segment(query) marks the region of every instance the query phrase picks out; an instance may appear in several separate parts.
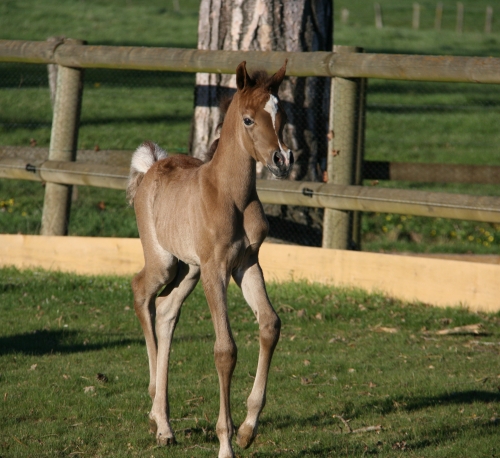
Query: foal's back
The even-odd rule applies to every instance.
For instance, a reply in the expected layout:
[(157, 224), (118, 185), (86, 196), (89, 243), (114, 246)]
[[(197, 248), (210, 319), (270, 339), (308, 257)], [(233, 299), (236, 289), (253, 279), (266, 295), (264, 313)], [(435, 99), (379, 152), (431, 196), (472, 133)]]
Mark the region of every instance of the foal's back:
[(156, 254), (163, 251), (166, 257), (168, 253), (189, 264), (200, 265), (199, 252), (196, 246), (197, 231), (195, 229), (199, 223), (200, 183), (200, 171), (205, 164), (200, 160), (186, 155), (173, 155), (154, 163), (145, 175), (137, 191), (135, 199), (135, 208), (137, 223), (141, 240), (145, 249), (145, 254), (152, 252)]

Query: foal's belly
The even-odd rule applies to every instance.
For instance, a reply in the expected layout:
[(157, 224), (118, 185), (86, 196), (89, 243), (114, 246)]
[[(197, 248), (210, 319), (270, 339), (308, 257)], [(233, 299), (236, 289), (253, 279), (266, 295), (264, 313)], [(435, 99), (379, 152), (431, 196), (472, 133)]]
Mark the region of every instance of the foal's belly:
[(189, 225), (179, 226), (172, 227), (159, 237), (159, 242), (163, 249), (167, 251), (186, 264), (196, 265), (200, 265), (200, 257), (193, 239)]
[(229, 270), (239, 267), (245, 260), (249, 256), (256, 253), (268, 233), (268, 223), (259, 200), (251, 201), (243, 212), (238, 215), (235, 207), (227, 204), (213, 205), (200, 205), (199, 201), (193, 201), (193, 195), (184, 195), (182, 200), (178, 189), (171, 192), (168, 200), (155, 203), (157, 208), (163, 216), (162, 220), (155, 220), (156, 232), (160, 246), (180, 260), (187, 264), (198, 265), (214, 260), (219, 263), (225, 264)]

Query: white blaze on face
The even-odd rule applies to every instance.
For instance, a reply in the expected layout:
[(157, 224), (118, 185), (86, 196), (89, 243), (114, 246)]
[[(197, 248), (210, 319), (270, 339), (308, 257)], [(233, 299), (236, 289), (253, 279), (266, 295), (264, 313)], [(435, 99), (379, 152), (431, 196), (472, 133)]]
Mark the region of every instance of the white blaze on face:
[(268, 101), (264, 107), (264, 110), (268, 112), (271, 116), (273, 127), (275, 131), (278, 138), (278, 142), (279, 146), (281, 152), (286, 153), (283, 148), (279, 139), (278, 133), (276, 131), (276, 116), (278, 112), (278, 101), (277, 97), (270, 93), (270, 97)]

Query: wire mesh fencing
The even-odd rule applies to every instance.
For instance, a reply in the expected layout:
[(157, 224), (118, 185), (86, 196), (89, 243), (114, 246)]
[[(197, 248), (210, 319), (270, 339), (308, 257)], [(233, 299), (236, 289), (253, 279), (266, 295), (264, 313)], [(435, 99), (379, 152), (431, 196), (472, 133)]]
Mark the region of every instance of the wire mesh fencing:
[[(431, 83), (370, 80), (367, 85), (364, 148), (363, 185), (491, 196), (499, 195), (495, 170), (500, 166), (498, 116), (500, 112), (500, 90), (499, 86), (455, 83)], [(86, 69), (85, 74), (77, 151), (123, 151), (124, 158), (146, 139), (154, 140), (171, 153), (188, 154), (194, 103), (195, 75), (188, 73)], [(53, 112), (47, 67), (42, 65), (0, 64), (0, 147), (3, 157), (29, 156), (34, 163), (47, 158), (50, 144)], [(500, 227), (495, 224), (416, 217), (405, 215), (367, 213), (362, 215), (360, 249), (382, 251), (418, 251), (493, 252), (500, 246)], [(73, 194), (73, 209), (68, 231), (73, 234), (136, 236), (133, 212), (129, 209), (123, 192), (101, 189), (88, 193), (79, 186)], [(41, 185), (22, 181), (0, 180), (0, 231), (5, 232), (38, 233), (45, 189)], [(266, 204), (266, 213), (270, 222), (270, 236), (273, 241), (313, 246), (322, 246), (324, 209)], [(314, 160), (306, 160), (307, 167), (315, 167), (317, 180), (325, 180), (328, 155), (339, 153), (328, 150), (326, 138), (306, 139), (298, 137), (297, 149), (316, 147)], [(299, 110), (310, 107), (309, 116), (301, 117), (310, 123), (320, 122), (323, 135), (333, 135), (328, 126), (328, 101), (299, 100)], [(94, 213), (98, 215), (97, 222), (90, 228), (78, 228), (79, 221), (88, 222)], [(476, 166), (457, 173), (450, 178), (455, 166)], [(422, 170), (423, 165), (435, 166), (445, 163), (441, 177), (437, 167)], [(290, 123), (299, 117), (289, 112)], [(287, 102), (284, 109), (291, 110), (292, 106)], [(311, 174), (301, 177), (310, 181)], [(128, 228), (122, 232), (117, 225)], [(483, 175), (477, 173), (482, 165)]]

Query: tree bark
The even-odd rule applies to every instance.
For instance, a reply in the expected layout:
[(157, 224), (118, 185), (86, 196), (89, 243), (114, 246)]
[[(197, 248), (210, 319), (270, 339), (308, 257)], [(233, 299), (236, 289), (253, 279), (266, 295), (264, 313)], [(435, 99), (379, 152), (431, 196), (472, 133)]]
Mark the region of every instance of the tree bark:
[[(198, 48), (208, 50), (249, 50), (298, 52), (303, 51), (331, 51), (333, 42), (333, 0), (201, 0), (198, 34)], [(328, 78), (312, 77), (303, 78), (289, 77), (281, 84), (280, 97), (288, 116), (288, 122), (284, 134), (284, 140), (293, 151), (296, 160), (291, 179), (306, 179), (321, 182), (326, 164), (330, 82)], [(194, 156), (203, 159), (211, 144), (218, 136), (217, 128), (221, 121), (220, 104), (224, 97), (233, 95), (236, 87), (234, 75), (223, 75), (198, 73), (196, 78), (195, 101), (195, 112), (192, 128), (190, 150)], [(265, 175), (262, 167), (258, 167), (259, 175)]]

